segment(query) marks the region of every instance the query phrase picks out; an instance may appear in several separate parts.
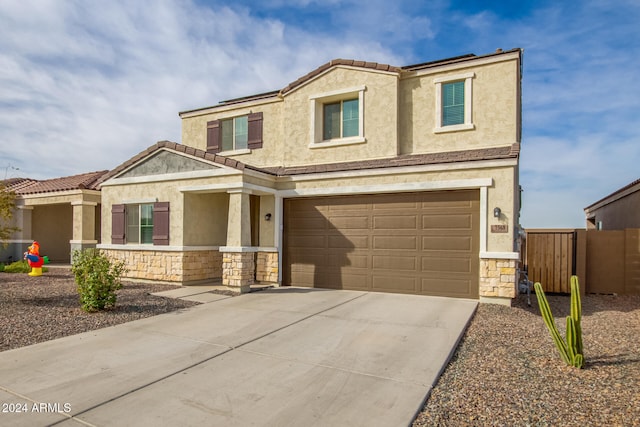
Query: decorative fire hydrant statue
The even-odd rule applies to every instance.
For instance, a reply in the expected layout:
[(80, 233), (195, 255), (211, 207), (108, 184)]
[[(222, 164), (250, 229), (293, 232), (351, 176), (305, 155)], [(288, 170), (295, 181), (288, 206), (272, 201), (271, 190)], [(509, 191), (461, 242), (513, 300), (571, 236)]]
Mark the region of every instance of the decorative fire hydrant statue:
[(44, 263), (44, 258), (40, 256), (40, 246), (38, 242), (34, 241), (31, 246), (28, 247), (28, 252), (25, 252), (24, 257), (27, 261), (29, 266), (31, 267), (31, 272), (27, 274), (30, 276), (42, 276), (42, 267)]

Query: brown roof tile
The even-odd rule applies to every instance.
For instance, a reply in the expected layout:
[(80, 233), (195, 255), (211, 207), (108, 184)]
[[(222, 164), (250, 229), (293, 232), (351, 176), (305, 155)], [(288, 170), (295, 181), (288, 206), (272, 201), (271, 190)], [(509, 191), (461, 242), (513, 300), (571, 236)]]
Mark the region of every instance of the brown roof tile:
[(327, 172), (349, 171), (367, 169), (391, 168), (395, 167), (436, 164), (488, 160), (516, 158), (519, 156), (519, 143), (508, 146), (452, 152), (408, 155), (403, 155), (392, 158), (315, 165), (288, 167), (272, 167), (262, 168), (263, 171), (272, 173), (278, 176), (285, 176)]
[(169, 141), (159, 141), (118, 166), (101, 177), (97, 185), (101, 184), (107, 180), (116, 176), (125, 170), (132, 166), (146, 157), (163, 148), (183, 153), (222, 165), (240, 170), (249, 169), (266, 173), (270, 173), (258, 168), (245, 164), (233, 159), (204, 151), (199, 149)]
[(97, 181), (109, 171), (104, 170), (102, 171), (91, 172), (70, 176), (43, 180), (23, 179), (9, 184), (8, 189), (15, 192), (18, 195), (22, 195), (54, 192), (83, 189), (97, 190)]
[(333, 59), (310, 72), (291, 83), (281, 90), (280, 94), (284, 95), (304, 83), (312, 79), (330, 68), (341, 65), (372, 69), (393, 72), (400, 72), (401, 68), (385, 64), (380, 64), (373, 62), (368, 62), (345, 59)]

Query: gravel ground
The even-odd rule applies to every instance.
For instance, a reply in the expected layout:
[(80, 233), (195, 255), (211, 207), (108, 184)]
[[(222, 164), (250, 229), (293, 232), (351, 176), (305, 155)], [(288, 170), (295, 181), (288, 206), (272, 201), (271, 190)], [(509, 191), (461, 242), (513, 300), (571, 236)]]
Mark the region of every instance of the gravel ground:
[[(583, 299), (583, 333), (586, 363), (585, 369), (578, 370), (564, 365), (539, 314), (536, 298), (532, 295), (532, 307), (526, 306), (525, 296), (520, 296), (511, 308), (493, 305), (480, 305), (457, 351), (412, 426), (640, 426), (640, 296), (586, 295)], [(74, 282), (68, 271), (53, 269), (41, 277), (33, 278), (23, 274), (0, 273), (0, 351), (6, 350), (189, 307), (197, 303), (152, 296), (148, 293), (174, 288), (166, 285), (127, 283), (118, 293), (116, 308), (107, 312), (85, 313), (80, 309)], [(552, 295), (548, 299), (556, 319), (563, 319), (569, 312), (569, 297)]]
[[(480, 305), (458, 349), (413, 425), (422, 426), (640, 426), (640, 296), (588, 295), (582, 298), (583, 308), (582, 328), (586, 364), (583, 370), (567, 367), (561, 359), (539, 313), (536, 297), (532, 294), (532, 307), (526, 306), (526, 296), (520, 296), (511, 308), (492, 305)], [(548, 299), (559, 328), (564, 335), (564, 318), (569, 314), (570, 296), (550, 295)]]
[(131, 321), (192, 306), (199, 303), (153, 296), (148, 293), (172, 289), (176, 286), (135, 283), (124, 283), (124, 287), (117, 292), (117, 301), (114, 310), (92, 313), (86, 313), (80, 307), (79, 298), (73, 278), (69, 269), (52, 268), (40, 277), (30, 277), (26, 274), (18, 274), (0, 273), (0, 351), (11, 349)]

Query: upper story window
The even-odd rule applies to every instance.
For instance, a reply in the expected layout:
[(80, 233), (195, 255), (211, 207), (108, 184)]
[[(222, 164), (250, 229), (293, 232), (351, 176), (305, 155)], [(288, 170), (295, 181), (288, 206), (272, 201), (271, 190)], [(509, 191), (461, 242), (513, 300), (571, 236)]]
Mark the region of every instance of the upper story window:
[(320, 148), (361, 143), (367, 142), (364, 136), (364, 96), (365, 86), (351, 88), (314, 95), (309, 98), (311, 115), (310, 122), (310, 148)]
[(250, 153), (250, 150), (255, 149), (262, 148), (263, 144), (263, 112), (257, 112), (244, 115), (211, 121), (207, 122), (207, 152), (214, 153), (218, 153), (222, 152), (228, 155)]
[(247, 149), (248, 135), (248, 116), (243, 116), (230, 119), (221, 120), (222, 136), (222, 151), (227, 151)]
[(474, 72), (457, 75), (444, 77), (435, 79), (436, 89), (436, 127), (433, 132), (439, 133), (474, 129), (475, 127), (472, 121), (472, 80), (475, 76)]
[(351, 99), (323, 105), (323, 140), (327, 140), (357, 136), (359, 135), (359, 99)]

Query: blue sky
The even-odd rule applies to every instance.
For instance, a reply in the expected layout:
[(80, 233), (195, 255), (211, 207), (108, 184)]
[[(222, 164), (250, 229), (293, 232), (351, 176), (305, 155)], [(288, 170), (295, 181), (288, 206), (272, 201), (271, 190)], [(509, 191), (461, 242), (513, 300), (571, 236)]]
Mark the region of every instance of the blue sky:
[(400, 66), (452, 57), (467, 53), (484, 54), (500, 49), (524, 48), (523, 109), (523, 131), (520, 176), (524, 190), (521, 222), (524, 227), (584, 227), (584, 207), (640, 177), (640, 87), (634, 83), (640, 68), (640, 3), (636, 0), (580, 1), (468, 1), (364, 0), (315, 0), (218, 1), (170, 0), (147, 2), (74, 0), (3, 0), (0, 4), (0, 178), (21, 176), (42, 179), (113, 168), (159, 140), (181, 141), (179, 111), (213, 105), (222, 100), (278, 89), (333, 58), (359, 59)]

